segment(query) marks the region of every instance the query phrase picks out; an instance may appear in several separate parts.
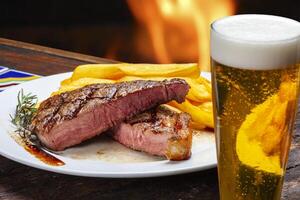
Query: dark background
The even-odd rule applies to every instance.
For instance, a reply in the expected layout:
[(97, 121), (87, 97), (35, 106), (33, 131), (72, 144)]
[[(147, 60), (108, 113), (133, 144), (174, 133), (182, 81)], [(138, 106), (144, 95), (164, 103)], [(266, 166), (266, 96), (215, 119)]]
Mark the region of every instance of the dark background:
[[(51, 47), (83, 53), (107, 58), (110, 47), (116, 43), (125, 43), (122, 51), (116, 59), (133, 62), (144, 61), (131, 54), (132, 48), (131, 43), (135, 26), (135, 21), (129, 10), (125, 0), (101, 0), (73, 1), (42, 1), (33, 0), (29, 1), (5, 0), (0, 0), (1, 13), (0, 22), (0, 37), (38, 44)], [(291, 18), (300, 21), (300, 0), (236, 0), (237, 6), (237, 13), (254, 13), (279, 15)]]

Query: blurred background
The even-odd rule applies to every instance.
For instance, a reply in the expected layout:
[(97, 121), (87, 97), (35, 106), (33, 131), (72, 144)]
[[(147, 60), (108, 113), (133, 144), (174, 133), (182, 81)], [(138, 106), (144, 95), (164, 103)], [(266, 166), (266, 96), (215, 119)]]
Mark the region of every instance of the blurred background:
[(300, 0), (294, 0), (126, 0), (114, 0), (64, 1), (54, 0), (50, 1), (30, 0), (25, 1), (7, 0), (1, 0), (0, 37), (22, 41), (76, 52), (128, 62), (144, 62), (159, 63), (182, 62), (198, 62), (203, 69), (207, 69), (209, 64), (209, 24), (214, 20), (221, 17), (234, 14), (254, 13), (280, 15), (300, 21)]

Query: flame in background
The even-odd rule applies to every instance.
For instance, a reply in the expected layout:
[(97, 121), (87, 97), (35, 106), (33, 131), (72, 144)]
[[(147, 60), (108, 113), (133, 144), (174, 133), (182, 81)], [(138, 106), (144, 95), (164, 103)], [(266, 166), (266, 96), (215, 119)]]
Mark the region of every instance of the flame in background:
[[(154, 59), (157, 63), (194, 62), (198, 61), (202, 71), (209, 71), (210, 66), (209, 39), (209, 33), (210, 25), (215, 19), (234, 14), (235, 10), (234, 0), (127, 0), (130, 9), (140, 25), (140, 29), (145, 29), (144, 34), (148, 34), (144, 38), (149, 37), (151, 41), (150, 45), (140, 38), (138, 46), (144, 46), (139, 49), (147, 49), (151, 48)], [(145, 50), (145, 52), (149, 52), (149, 50)]]

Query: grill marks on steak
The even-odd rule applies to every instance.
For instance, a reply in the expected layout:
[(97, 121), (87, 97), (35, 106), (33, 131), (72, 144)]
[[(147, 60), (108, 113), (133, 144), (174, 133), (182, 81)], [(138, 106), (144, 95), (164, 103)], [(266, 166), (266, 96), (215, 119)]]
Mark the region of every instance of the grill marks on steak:
[(149, 81), (139, 80), (130, 82), (126, 82), (114, 84), (92, 84), (76, 90), (51, 97), (42, 102), (32, 122), (32, 130), (36, 133), (38, 137), (45, 146), (53, 150), (62, 150), (66, 148), (80, 143), (83, 141), (93, 137), (135, 115), (161, 104), (175, 99), (178, 103), (183, 102), (189, 88), (188, 84), (184, 80), (178, 79), (173, 79), (162, 81)]
[(153, 155), (164, 156), (171, 160), (182, 160), (187, 159), (191, 156), (192, 134), (189, 128), (190, 115), (183, 113), (177, 113), (164, 106), (158, 106), (157, 108), (150, 110), (132, 118), (112, 129), (110, 133), (115, 140), (124, 145), (135, 150), (137, 150), (149, 153)]

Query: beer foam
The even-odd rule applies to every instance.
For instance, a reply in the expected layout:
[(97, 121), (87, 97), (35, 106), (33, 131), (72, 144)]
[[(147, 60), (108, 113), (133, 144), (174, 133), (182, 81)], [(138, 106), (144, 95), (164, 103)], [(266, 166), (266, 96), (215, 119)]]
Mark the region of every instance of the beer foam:
[(282, 17), (267, 15), (257, 15), (251, 14), (249, 15), (237, 15), (224, 18), (216, 21), (212, 24), (211, 35), (211, 57), (218, 62), (225, 65), (239, 68), (252, 69), (258, 69), (262, 70), (266, 69), (278, 69), (286, 67), (291, 64), (300, 63), (300, 23), (294, 20)]

